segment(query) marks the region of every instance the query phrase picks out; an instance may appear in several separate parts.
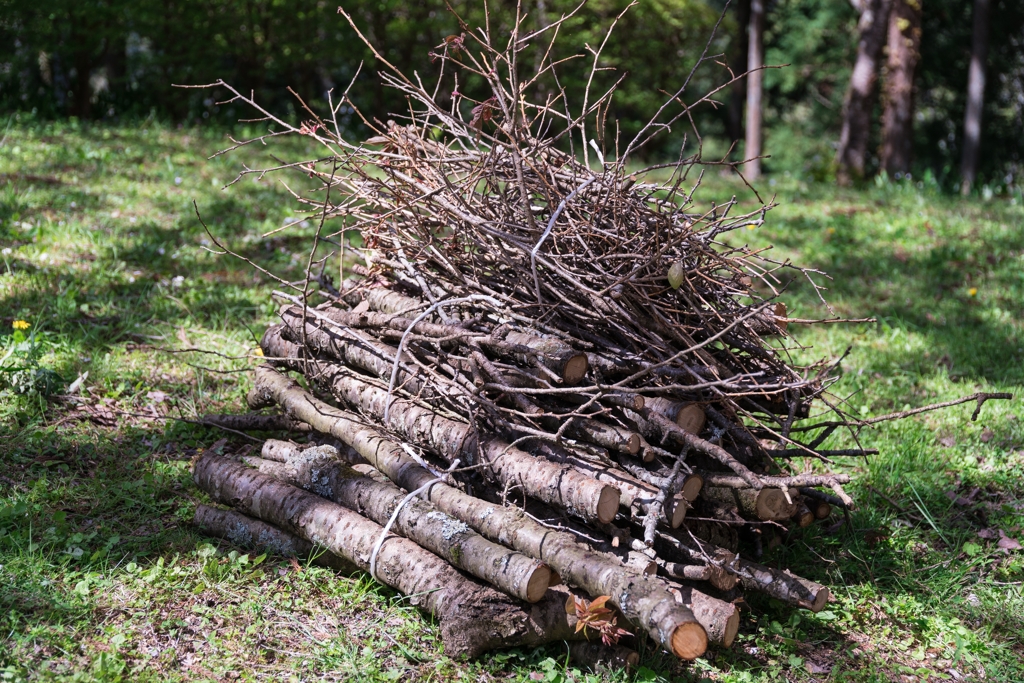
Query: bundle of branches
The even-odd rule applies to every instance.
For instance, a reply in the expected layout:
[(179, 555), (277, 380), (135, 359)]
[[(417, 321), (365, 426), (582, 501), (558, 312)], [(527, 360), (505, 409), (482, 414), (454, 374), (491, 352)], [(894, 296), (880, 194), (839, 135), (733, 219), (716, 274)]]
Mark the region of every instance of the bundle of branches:
[[(363, 117), (373, 136), (357, 144), (343, 137), (337, 113), (352, 106), (347, 97), (297, 127), (272, 116), (249, 97), (234, 95), (269, 118), (278, 131), (230, 148), (287, 134), (307, 136), (326, 152), (320, 157), (242, 173), (300, 172), (320, 185), (295, 195), (319, 224), (303, 282), (282, 281), (280, 324), (268, 329), (260, 344), (269, 364), (258, 369), (249, 403), (255, 408), (278, 405), (286, 420), (328, 440), (328, 450), (267, 443), (262, 457), (241, 464), (206, 456), (196, 466), (196, 481), (218, 499), (327, 548), (405, 593), (421, 595), (462, 652), (562, 638), (578, 629), (615, 643), (629, 623), (683, 659), (698, 657), (710, 642), (728, 647), (739, 628), (734, 601), (741, 586), (814, 611), (824, 607), (830, 590), (809, 580), (747, 560), (737, 553), (744, 536), (755, 554), (764, 529), (804, 526), (854, 504), (843, 488), (849, 475), (828, 471), (833, 457), (868, 454), (864, 449), (824, 450), (821, 446), (837, 428), (863, 426), (834, 408), (826, 393), (836, 364), (797, 367), (788, 360), (786, 307), (778, 300), (784, 268), (812, 281), (816, 272), (773, 261), (763, 252), (727, 246), (722, 236), (741, 227), (762, 224), (770, 204), (737, 215), (735, 201), (697, 211), (694, 199), (703, 163), (699, 144), (674, 163), (632, 171), (631, 160), (644, 146), (711, 96), (684, 103), (685, 84), (628, 143), (611, 134), (606, 119), (616, 87), (594, 96), (588, 87), (576, 112), (558, 85), (554, 41), (563, 19), (527, 36), (518, 17), (502, 49), (488, 30), (452, 36), (434, 52), (441, 75), (432, 89), (395, 70), (377, 53), (384, 81), (407, 96), (410, 112), (385, 123)], [(335, 284), (325, 271), (330, 258), (346, 262), (346, 231), (363, 236), (362, 260)], [(601, 49), (591, 49), (591, 84), (602, 74)], [(804, 456), (820, 463), (812, 474), (790, 464)], [(835, 415), (808, 421), (814, 400)], [(494, 589), (539, 608), (497, 599)], [(548, 591), (563, 582), (579, 595)], [(342, 247), (317, 257), (324, 243)], [(308, 390), (285, 373), (304, 376)]]

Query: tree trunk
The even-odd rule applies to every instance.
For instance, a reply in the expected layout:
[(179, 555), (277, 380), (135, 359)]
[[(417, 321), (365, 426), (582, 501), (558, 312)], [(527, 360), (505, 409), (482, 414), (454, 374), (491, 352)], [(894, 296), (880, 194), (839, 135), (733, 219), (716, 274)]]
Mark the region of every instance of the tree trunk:
[[(748, 36), (751, 8), (751, 0), (739, 0), (736, 4), (736, 18), (739, 29), (736, 36), (737, 42), (730, 65), (734, 75), (739, 75), (745, 72), (748, 59), (749, 40)], [(727, 113), (727, 125), (730, 141), (738, 145), (744, 139), (744, 127), (743, 123), (747, 84), (743, 80), (739, 80), (730, 87), (730, 92)]]
[(973, 22), (971, 55), (964, 126), (964, 137), (961, 170), (962, 179), (961, 194), (968, 195), (976, 178), (980, 145), (982, 111), (983, 107), (985, 84), (985, 63), (987, 59), (990, 4), (992, 0), (975, 0)]
[(880, 55), (885, 42), (892, 0), (863, 0), (860, 19), (858, 25), (859, 37), (857, 55), (844, 105), (844, 115), (837, 155), (837, 180), (840, 185), (847, 186), (864, 177), (867, 151)]
[[(390, 534), (376, 556), (377, 579), (409, 596), (413, 604), (438, 618), (447, 654), (473, 656), (492, 649), (531, 645), (574, 638), (574, 631), (565, 612), (565, 595), (551, 592), (542, 602), (526, 605), (468, 578), (446, 562), (407, 539)], [(318, 543), (362, 569), (368, 571), (370, 554), (383, 531), (382, 527), (339, 505), (263, 474), (224, 457), (205, 454), (194, 464), (193, 477), (197, 485), (213, 498), (310, 541)]]
[(764, 62), (763, 41), (765, 0), (751, 0), (748, 34), (747, 90), (746, 130), (744, 156), (748, 160), (744, 165), (744, 174), (748, 180), (756, 180), (761, 174), (760, 158), (762, 151), (762, 120), (763, 66)]
[(886, 71), (882, 139), (880, 158), (882, 168), (891, 176), (910, 172), (912, 156), (914, 101), (914, 79), (916, 67), (920, 57), (922, 0), (894, 0), (888, 27), (888, 58)]

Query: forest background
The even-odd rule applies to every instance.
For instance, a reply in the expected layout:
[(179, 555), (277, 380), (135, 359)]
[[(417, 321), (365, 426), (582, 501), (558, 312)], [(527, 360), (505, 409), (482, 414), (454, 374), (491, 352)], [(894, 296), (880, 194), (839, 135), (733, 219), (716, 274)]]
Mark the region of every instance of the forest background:
[[(709, 48), (723, 57), (697, 71), (690, 93), (705, 92), (746, 70), (752, 7), (764, 13), (764, 64), (792, 66), (764, 71), (764, 171), (795, 174), (818, 181), (836, 177), (836, 149), (842, 134), (844, 101), (858, 54), (858, 39), (871, 41), (864, 20), (892, 9), (891, 25), (902, 31), (910, 48), (900, 59), (910, 60), (909, 121), (899, 133), (910, 157), (894, 166), (880, 161), (883, 111), (896, 75), (881, 26), (883, 46), (874, 71), (881, 96), (869, 96), (862, 126), (864, 162), (854, 176), (871, 177), (882, 167), (946, 189), (960, 188), (964, 124), (972, 48), (980, 54), (985, 77), (978, 173), (980, 191), (990, 195), (1011, 192), (1024, 171), (1024, 4), (1010, 0), (908, 0), (732, 0), (727, 9), (724, 0), (649, 0), (627, 13), (603, 54), (606, 80), (630, 72), (606, 120), (628, 136), (693, 67), (724, 8), (724, 19)], [(374, 78), (374, 59), (328, 2), (192, 0), (94, 2), (3, 0), (0, 13), (0, 108), (48, 119), (70, 116), (118, 123), (148, 117), (185, 124), (233, 124), (243, 113), (235, 107), (218, 105), (223, 91), (181, 91), (171, 85), (208, 83), (220, 78), (283, 112), (296, 107), (288, 86), (315, 105), (331, 88), (345, 87), (362, 62), (366, 65), (352, 95), (359, 108), (379, 116), (404, 106)], [(390, 62), (429, 81), (437, 67), (427, 53), (460, 29), (444, 1), (354, 0), (344, 5)], [(695, 112), (706, 157), (729, 155), (733, 161), (742, 158), (746, 85), (742, 81), (720, 93), (719, 104)], [(597, 0), (567, 23), (564, 30), (592, 45), (599, 44), (606, 26), (627, 4), (626, 0)], [(528, 24), (542, 25), (573, 9), (574, 1), (541, 0), (526, 7)], [(559, 78), (569, 94), (582, 89), (587, 74), (586, 59), (565, 63)], [(484, 3), (463, 0), (452, 7), (472, 25), (484, 24)], [(681, 127), (650, 155), (674, 155), (686, 131)], [(506, 20), (516, 6), (507, 0), (489, 3), (493, 21)], [(972, 19), (987, 14), (980, 46)], [(359, 121), (351, 112), (346, 122), (358, 130)]]

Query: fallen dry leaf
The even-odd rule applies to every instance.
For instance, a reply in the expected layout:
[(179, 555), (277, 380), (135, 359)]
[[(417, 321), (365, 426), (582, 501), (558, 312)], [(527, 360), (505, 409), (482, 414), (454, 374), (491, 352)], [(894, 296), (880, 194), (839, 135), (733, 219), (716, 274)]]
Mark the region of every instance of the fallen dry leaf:
[(1000, 548), (1008, 551), (1013, 550), (1019, 550), (1023, 547), (1019, 542), (1012, 538), (1003, 535), (996, 544)]
[(939, 439), (939, 443), (943, 446), (947, 448), (951, 448), (956, 445), (956, 441), (955, 437), (951, 436), (947, 436)]
[(999, 537), (997, 530), (985, 528), (977, 532), (978, 537), (989, 540), (994, 539)]
[(992, 440), (994, 436), (994, 432), (989, 428), (985, 428), (982, 432), (980, 436), (980, 440), (984, 443), (988, 443)]
[(811, 674), (823, 674), (831, 671), (831, 667), (819, 664), (811, 660), (805, 660), (805, 669)]

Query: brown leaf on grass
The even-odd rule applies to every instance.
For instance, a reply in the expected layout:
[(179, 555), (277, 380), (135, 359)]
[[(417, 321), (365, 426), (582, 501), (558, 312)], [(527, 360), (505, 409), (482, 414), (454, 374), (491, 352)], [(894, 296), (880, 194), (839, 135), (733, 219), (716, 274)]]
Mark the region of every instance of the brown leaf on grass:
[(977, 536), (983, 539), (990, 540), (998, 538), (999, 536), (998, 532), (994, 529), (987, 528), (978, 531)]
[(989, 428), (985, 428), (982, 432), (980, 436), (980, 440), (984, 443), (988, 443), (992, 440), (994, 436), (994, 432)]
[(956, 440), (954, 436), (946, 436), (939, 439), (939, 443), (943, 446), (947, 448), (953, 448), (956, 444)]
[(831, 667), (817, 663), (809, 659), (805, 661), (805, 667), (808, 673), (817, 675), (827, 673), (831, 671)]
[(289, 557), (289, 563), (296, 573), (301, 573), (302, 569), (301, 565), (295, 557)]
[(1016, 540), (1007, 536), (1004, 536), (999, 539), (996, 546), (1007, 551), (1016, 550), (1020, 550), (1024, 547)]

